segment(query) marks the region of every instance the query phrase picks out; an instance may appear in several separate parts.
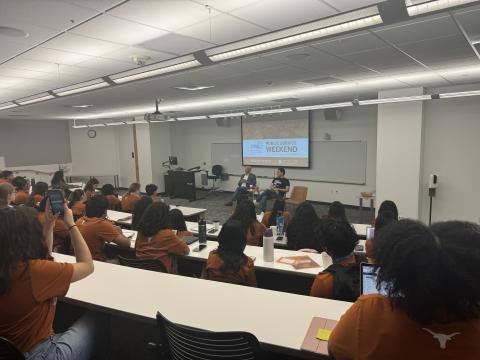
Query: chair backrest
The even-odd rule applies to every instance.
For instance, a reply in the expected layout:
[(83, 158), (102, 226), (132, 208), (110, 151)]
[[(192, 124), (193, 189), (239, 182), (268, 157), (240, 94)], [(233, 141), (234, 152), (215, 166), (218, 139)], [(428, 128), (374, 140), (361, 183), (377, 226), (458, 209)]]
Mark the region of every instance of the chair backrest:
[(191, 328), (173, 323), (157, 312), (157, 324), (161, 332), (163, 339), (162, 347), (165, 356), (173, 360), (180, 360), (187, 359), (191, 360), (218, 359), (251, 360), (258, 359), (262, 356), (259, 343), (255, 336), (246, 332), (213, 332)]
[(24, 360), (25, 358), (23, 354), (12, 342), (5, 338), (1, 337), (0, 338), (0, 360), (8, 359), (9, 360)]
[(155, 259), (136, 259), (126, 258), (122, 256), (118, 255), (118, 258), (121, 265), (136, 268), (153, 271), (166, 273), (168, 272), (165, 266), (162, 261)]
[(212, 172), (217, 178), (221, 176), (223, 172), (223, 166), (221, 165), (213, 165), (212, 170)]
[(307, 197), (308, 188), (304, 186), (294, 186), (292, 191), (291, 194), (290, 199), (301, 203), (305, 202)]

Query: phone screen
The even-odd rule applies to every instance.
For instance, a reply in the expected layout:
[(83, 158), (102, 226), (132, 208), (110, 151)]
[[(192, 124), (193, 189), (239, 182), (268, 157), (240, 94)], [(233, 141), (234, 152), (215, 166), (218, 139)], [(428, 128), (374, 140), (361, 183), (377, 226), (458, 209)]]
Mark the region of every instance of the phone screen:
[(49, 190), (47, 195), (49, 199), (52, 209), (53, 213), (63, 217), (64, 214), (64, 198), (62, 192), (58, 190)]
[(374, 231), (375, 231), (374, 227), (367, 227), (366, 230), (366, 238), (367, 240), (375, 238), (374, 237)]
[(195, 252), (199, 252), (203, 250), (203, 249), (207, 247), (207, 245), (205, 244), (200, 244), (200, 245), (194, 248), (193, 251)]

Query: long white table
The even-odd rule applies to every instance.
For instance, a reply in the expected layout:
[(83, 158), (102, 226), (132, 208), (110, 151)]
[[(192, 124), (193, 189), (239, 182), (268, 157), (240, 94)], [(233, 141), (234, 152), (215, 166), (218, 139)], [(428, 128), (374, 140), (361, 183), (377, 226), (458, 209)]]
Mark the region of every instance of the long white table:
[[(351, 303), (298, 295), (211, 281), (148, 271), (95, 261), (95, 272), (84, 280), (73, 283), (63, 301), (105, 312), (123, 315), (139, 320), (154, 323), (157, 310), (171, 321), (193, 327), (213, 331), (246, 331), (254, 334), (266, 349), (273, 350), (298, 356), (310, 358), (311, 354), (299, 351), (313, 316), (317, 316), (337, 320), (347, 311)], [(54, 253), (55, 261), (74, 262), (74, 257)]]
[[(132, 225), (132, 214), (124, 212), (111, 210), (107, 210), (107, 218), (112, 221), (118, 224), (125, 225)], [(206, 213), (207, 209), (198, 208), (194, 208), (181, 206), (170, 205), (170, 209), (178, 209), (183, 212), (184, 217), (198, 216)]]

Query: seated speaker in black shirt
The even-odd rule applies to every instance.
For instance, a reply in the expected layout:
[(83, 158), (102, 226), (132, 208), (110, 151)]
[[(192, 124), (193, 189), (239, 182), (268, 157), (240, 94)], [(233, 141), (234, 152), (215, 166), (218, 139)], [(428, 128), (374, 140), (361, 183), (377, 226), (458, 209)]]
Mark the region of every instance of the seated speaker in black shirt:
[(266, 212), (267, 200), (270, 199), (281, 199), (285, 198), (286, 194), (289, 192), (290, 184), (289, 180), (285, 178), (285, 168), (278, 168), (276, 173), (276, 177), (273, 179), (269, 189), (264, 190), (256, 200), (260, 203), (259, 210), (261, 212)]

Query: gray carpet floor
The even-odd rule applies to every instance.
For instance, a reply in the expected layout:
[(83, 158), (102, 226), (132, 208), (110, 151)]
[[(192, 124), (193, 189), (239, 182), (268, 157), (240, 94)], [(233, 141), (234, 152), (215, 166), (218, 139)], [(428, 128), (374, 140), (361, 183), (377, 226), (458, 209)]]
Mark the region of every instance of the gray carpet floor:
[[(189, 200), (176, 198), (165, 197), (165, 202), (168, 204), (200, 208), (204, 208), (207, 209), (207, 220), (217, 220), (223, 224), (231, 215), (234, 209), (232, 206), (225, 206), (224, 204), (230, 200), (233, 194), (230, 192), (221, 192), (207, 193), (206, 191), (198, 190), (197, 195), (198, 200), (190, 202)], [(372, 219), (372, 215), (368, 209), (364, 208), (363, 213), (363, 221), (361, 221), (361, 215), (359, 209), (356, 207), (348, 207), (346, 210), (346, 215), (350, 222), (355, 223), (371, 223)], [(319, 217), (328, 213), (328, 205), (314, 202), (312, 203)], [(294, 213), (294, 208), (289, 208), (288, 211)], [(269, 201), (267, 205), (272, 206), (272, 201)]]

